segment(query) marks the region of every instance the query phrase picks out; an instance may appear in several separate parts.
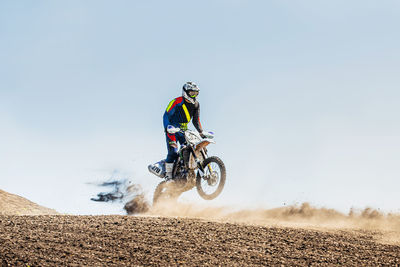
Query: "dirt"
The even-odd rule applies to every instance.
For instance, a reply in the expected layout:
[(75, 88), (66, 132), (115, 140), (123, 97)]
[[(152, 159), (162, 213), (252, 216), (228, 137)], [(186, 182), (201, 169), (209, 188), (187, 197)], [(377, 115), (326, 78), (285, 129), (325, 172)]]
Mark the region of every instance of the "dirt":
[(53, 215), (58, 213), (54, 210), (41, 206), (26, 199), (17, 195), (11, 194), (0, 189), (0, 215)]
[(151, 207), (143, 194), (140, 194), (136, 196), (131, 200), (124, 205), (124, 209), (127, 213), (128, 214), (140, 214), (148, 212), (151, 208)]
[(55, 216), (0, 216), (0, 261), (5, 266), (150, 266), (180, 265), (203, 266), (214, 266), (218, 265), (231, 266), (274, 265), (351, 265), (355, 266), (368, 265), (388, 265), (395, 266), (400, 264), (400, 246), (377, 243), (372, 232), (366, 231), (345, 231), (327, 232), (286, 227), (272, 227), (212, 222), (195, 219), (129, 216), (79, 216), (57, 215)]
[(233, 211), (225, 207), (210, 207), (186, 203), (164, 203), (156, 207), (150, 207), (143, 195), (139, 196), (128, 208), (145, 215), (137, 216), (83, 216), (59, 215), (53, 210), (43, 207), (23, 198), (0, 190), (0, 267), (9, 266), (172, 266), (178, 265), (191, 266), (224, 266), (289, 265), (294, 266), (317, 265), (377, 266), (381, 265), (400, 266), (400, 215), (384, 214), (372, 209), (357, 211), (353, 210), (346, 215), (331, 209), (315, 208), (306, 203), (302, 205), (275, 209), (243, 210)]

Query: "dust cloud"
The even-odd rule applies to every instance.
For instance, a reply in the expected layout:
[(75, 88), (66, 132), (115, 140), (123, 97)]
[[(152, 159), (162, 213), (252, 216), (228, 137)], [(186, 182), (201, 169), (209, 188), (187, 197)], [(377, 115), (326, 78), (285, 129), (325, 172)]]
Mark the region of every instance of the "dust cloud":
[(114, 181), (101, 184), (101, 186), (114, 186), (114, 190), (107, 193), (102, 192), (98, 194), (99, 199), (92, 199), (96, 201), (113, 201), (118, 200), (124, 204), (125, 211), (130, 215), (173, 217), (194, 218), (217, 222), (230, 223), (275, 227), (285, 227), (331, 231), (369, 231), (374, 239), (383, 243), (396, 244), (400, 244), (400, 214), (384, 213), (372, 208), (366, 208), (362, 210), (352, 209), (347, 214), (328, 208), (318, 208), (307, 203), (270, 209), (239, 209), (227, 206), (215, 207), (205, 205), (190, 203), (184, 203), (176, 201), (164, 201), (155, 206), (151, 206), (148, 201), (145, 194), (140, 185), (124, 181)]
[(127, 213), (132, 215), (135, 214), (139, 214), (148, 212), (150, 209), (150, 205), (148, 201), (147, 201), (143, 192), (139, 187), (138, 190), (134, 197), (124, 205), (124, 209)]
[(116, 202), (124, 204), (124, 209), (127, 213), (131, 215), (148, 212), (150, 208), (150, 205), (146, 199), (145, 194), (142, 188), (139, 184), (133, 184), (130, 180), (126, 179), (122, 179), (118, 180), (113, 180), (99, 183), (94, 185), (104, 188), (110, 188), (112, 191), (98, 193), (96, 197), (92, 197), (91, 200), (98, 202)]
[(244, 224), (275, 227), (285, 227), (309, 229), (328, 231), (369, 231), (374, 239), (383, 243), (400, 244), (400, 215), (396, 214), (385, 214), (369, 207), (362, 210), (351, 209), (348, 214), (344, 214), (333, 209), (321, 208), (317, 208), (312, 206), (308, 203), (271, 209), (251, 209), (235, 210), (229, 207), (210, 207), (203, 205), (173, 202), (174, 203), (162, 203), (150, 208), (149, 211), (141, 215), (176, 217), (196, 218), (219, 222)]

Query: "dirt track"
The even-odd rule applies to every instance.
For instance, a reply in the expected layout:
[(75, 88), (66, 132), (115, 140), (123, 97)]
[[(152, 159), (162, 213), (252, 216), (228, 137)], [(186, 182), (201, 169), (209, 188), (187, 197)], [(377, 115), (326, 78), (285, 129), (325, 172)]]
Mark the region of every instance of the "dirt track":
[(400, 265), (400, 246), (382, 244), (375, 242), (371, 233), (365, 232), (342, 232), (331, 233), (309, 230), (285, 228), (249, 226), (235, 224), (208, 222), (200, 220), (125, 216), (70, 216), (56, 215), (54, 216), (0, 216), (0, 261), (5, 266), (86, 266), (185, 265), (208, 266), (223, 265), (235, 266), (252, 265), (273, 265), (277, 264), (294, 265), (336, 265), (341, 264), (358, 266), (363, 265)]

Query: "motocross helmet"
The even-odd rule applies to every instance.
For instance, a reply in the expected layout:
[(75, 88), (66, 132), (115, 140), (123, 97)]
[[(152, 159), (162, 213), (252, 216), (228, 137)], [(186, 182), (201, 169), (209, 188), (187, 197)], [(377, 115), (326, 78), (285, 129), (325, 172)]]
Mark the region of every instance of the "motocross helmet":
[(188, 82), (183, 85), (183, 87), (182, 94), (185, 99), (190, 102), (190, 103), (195, 104), (196, 100), (196, 98), (198, 95), (200, 90), (196, 84), (192, 82)]

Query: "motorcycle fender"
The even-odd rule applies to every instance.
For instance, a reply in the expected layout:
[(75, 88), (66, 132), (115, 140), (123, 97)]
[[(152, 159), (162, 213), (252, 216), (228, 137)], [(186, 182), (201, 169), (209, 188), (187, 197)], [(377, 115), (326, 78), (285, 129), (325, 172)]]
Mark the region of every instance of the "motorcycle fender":
[(216, 142), (210, 139), (205, 139), (203, 140), (197, 144), (195, 146), (195, 151), (199, 151), (207, 146), (212, 143), (214, 143)]

